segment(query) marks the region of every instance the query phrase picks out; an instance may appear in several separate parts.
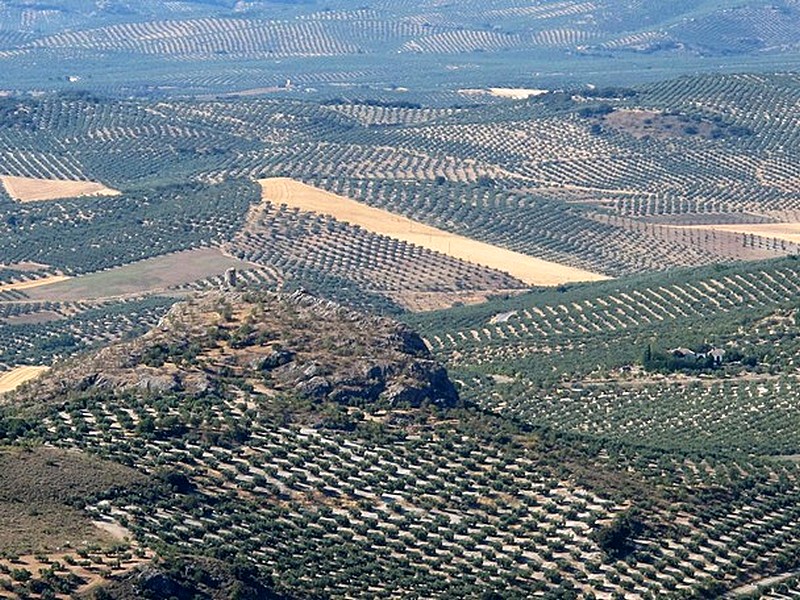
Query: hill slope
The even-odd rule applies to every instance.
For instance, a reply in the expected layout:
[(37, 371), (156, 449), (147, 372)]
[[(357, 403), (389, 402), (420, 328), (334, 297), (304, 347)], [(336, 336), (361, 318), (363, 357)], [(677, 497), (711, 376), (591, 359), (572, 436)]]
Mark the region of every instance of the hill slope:
[[(130, 466), (151, 482), (146, 488), (114, 490), (86, 508), (112, 526), (125, 527), (137, 546), (162, 557), (153, 570), (105, 573), (115, 581), (108, 591), (124, 597), (155, 581), (178, 590), (185, 586), (213, 597), (240, 576), (217, 568), (213, 560), (242, 565), (240, 584), (265, 586), (298, 597), (353, 597), (372, 595), (443, 597), (457, 593), (469, 598), (492, 592), (511, 598), (624, 594), (645, 598), (688, 593), (709, 594), (796, 568), (796, 535), (779, 533), (793, 526), (800, 486), (796, 465), (738, 455), (661, 449), (576, 435), (514, 417), (476, 396), (473, 371), (459, 384), (471, 397), (467, 405), (458, 399), (450, 381), (415, 334), (390, 319), (371, 317), (304, 295), (213, 293), (176, 305), (151, 333), (55, 367), (52, 375), (18, 389), (2, 412), (7, 445), (48, 443)], [(187, 561), (219, 583), (195, 589), (185, 577)], [(750, 536), (750, 514), (756, 514), (761, 537)]]

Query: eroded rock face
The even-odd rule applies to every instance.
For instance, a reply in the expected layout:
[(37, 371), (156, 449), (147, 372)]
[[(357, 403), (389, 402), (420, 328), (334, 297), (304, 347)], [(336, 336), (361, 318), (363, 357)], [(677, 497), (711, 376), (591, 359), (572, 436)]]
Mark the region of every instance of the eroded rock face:
[[(323, 352), (309, 353), (300, 348), (296, 351), (282, 350), (282, 364), (270, 370), (269, 377), (277, 387), (294, 390), (304, 396), (319, 399), (325, 398), (345, 404), (385, 401), (391, 406), (403, 405), (415, 407), (427, 402), (450, 407), (458, 402), (458, 394), (444, 369), (434, 360), (424, 342), (417, 334), (401, 325), (393, 323), (385, 337), (375, 337), (369, 352), (339, 354), (333, 357)], [(339, 340), (344, 347), (347, 341), (344, 337)]]
[(421, 337), (402, 324), (387, 318), (371, 316), (299, 292), (295, 294), (211, 292), (176, 305), (153, 330), (135, 340), (119, 343), (56, 368), (38, 387), (37, 394), (53, 396), (66, 390), (83, 391), (92, 388), (114, 392), (132, 390), (138, 393), (200, 395), (221, 390), (225, 386), (246, 383), (252, 388), (295, 394), (316, 400), (330, 400), (344, 404), (384, 403), (388, 406), (418, 406), (426, 402), (449, 407), (458, 402), (458, 393), (443, 368), (435, 361)]

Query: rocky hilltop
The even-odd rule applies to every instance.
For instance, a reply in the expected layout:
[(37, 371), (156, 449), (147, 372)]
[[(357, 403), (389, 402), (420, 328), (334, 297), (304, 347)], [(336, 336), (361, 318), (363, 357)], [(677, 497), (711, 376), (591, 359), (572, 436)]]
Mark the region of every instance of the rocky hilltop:
[[(0, 559), (0, 589), (14, 585), (3, 572), (30, 580), (16, 597), (40, 598), (30, 590), (67, 590), (79, 598), (291, 598), (293, 586), (271, 580), (289, 567), (246, 556), (252, 548), (274, 549), (277, 538), (254, 542), (244, 528), (270, 527), (282, 506), (348, 506), (357, 499), (351, 484), (330, 474), (323, 479), (304, 470), (317, 469), (311, 456), (303, 460), (294, 456), (296, 434), (338, 447), (367, 438), (401, 440), (409, 429), (430, 427), (439, 413), (462, 408), (455, 387), (417, 334), (392, 319), (369, 316), (302, 292), (289, 294), (218, 291), (196, 296), (175, 305), (150, 332), (58, 364), (47, 375), (5, 396), (0, 412), (0, 488), (10, 491), (0, 495), (0, 523), (14, 523), (0, 537), (1, 550), (19, 552), (23, 558)], [(217, 513), (251, 515), (259, 522), (224, 530), (224, 538), (193, 539), (180, 521), (215, 521)], [(62, 578), (54, 582), (45, 565), (62, 564), (73, 549), (81, 560), (71, 557)], [(291, 454), (299, 480), (283, 483), (283, 457)], [(97, 577), (110, 586), (92, 596)], [(260, 464), (251, 474), (242, 460)], [(274, 557), (280, 563), (293, 552)]]
[(245, 391), (269, 395), (285, 393), (352, 406), (378, 402), (390, 407), (407, 406), (417, 407), (425, 403), (451, 407), (458, 402), (458, 395), (445, 370), (431, 356), (422, 339), (406, 326), (385, 317), (370, 316), (302, 292), (290, 294), (268, 293), (210, 292), (175, 305), (153, 330), (137, 339), (121, 342), (65, 363), (32, 387), (37, 401), (62, 398), (66, 392), (91, 389), (120, 392), (133, 391), (167, 394), (172, 393), (201, 394), (216, 390), (226, 382), (234, 381)]

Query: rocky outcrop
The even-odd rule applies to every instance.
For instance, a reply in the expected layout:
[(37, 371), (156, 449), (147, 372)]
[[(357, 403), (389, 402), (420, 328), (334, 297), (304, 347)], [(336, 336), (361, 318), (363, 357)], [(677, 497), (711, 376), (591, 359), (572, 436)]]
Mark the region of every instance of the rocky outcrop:
[(171, 599), (186, 600), (202, 599), (209, 600), (228, 600), (235, 597), (244, 600), (290, 600), (290, 598), (274, 590), (274, 585), (271, 579), (262, 575), (254, 568), (248, 565), (232, 564), (200, 556), (187, 556), (183, 555), (157, 561), (125, 575), (95, 592), (91, 597), (104, 597), (113, 600), (167, 600)]
[(313, 399), (361, 406), (377, 402), (389, 407), (416, 407), (426, 403), (450, 407), (458, 402), (458, 393), (444, 370), (435, 360), (421, 338), (406, 326), (388, 318), (367, 315), (303, 293), (285, 294), (263, 293), (211, 292), (176, 305), (153, 330), (138, 339), (116, 344), (58, 367), (36, 387), (38, 398), (93, 388), (113, 392), (132, 390), (138, 393), (200, 395), (243, 383), (251, 389), (294, 394)]

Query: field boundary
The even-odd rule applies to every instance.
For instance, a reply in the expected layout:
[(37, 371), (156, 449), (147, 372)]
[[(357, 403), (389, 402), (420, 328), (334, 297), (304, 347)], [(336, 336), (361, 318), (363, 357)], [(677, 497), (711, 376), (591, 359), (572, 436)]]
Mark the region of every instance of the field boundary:
[(361, 227), (370, 232), (413, 244), (455, 258), (481, 266), (502, 271), (532, 286), (551, 286), (565, 283), (596, 281), (610, 279), (604, 275), (537, 258), (445, 231), (407, 218), (288, 178), (269, 178), (257, 180), (262, 188), (262, 199), (279, 206), (284, 204), (290, 208), (331, 216), (343, 222)]

